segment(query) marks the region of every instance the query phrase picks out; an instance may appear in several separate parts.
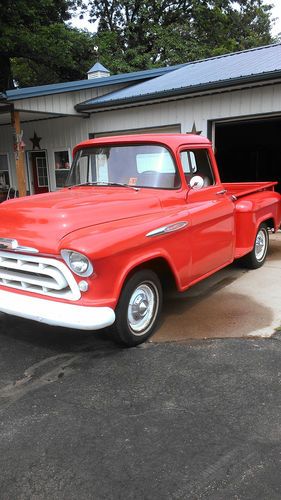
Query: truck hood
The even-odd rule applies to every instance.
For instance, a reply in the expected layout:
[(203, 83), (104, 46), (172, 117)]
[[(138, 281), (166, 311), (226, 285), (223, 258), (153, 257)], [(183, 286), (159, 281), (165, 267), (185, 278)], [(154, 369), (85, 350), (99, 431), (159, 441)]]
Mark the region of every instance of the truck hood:
[(0, 237), (16, 239), (20, 245), (38, 248), (41, 253), (56, 253), (61, 239), (68, 234), (76, 230), (112, 221), (131, 218), (162, 210), (159, 198), (146, 189), (136, 190), (130, 188), (106, 187), (91, 187), (81, 186), (56, 192), (17, 199), (5, 202), (0, 205)]

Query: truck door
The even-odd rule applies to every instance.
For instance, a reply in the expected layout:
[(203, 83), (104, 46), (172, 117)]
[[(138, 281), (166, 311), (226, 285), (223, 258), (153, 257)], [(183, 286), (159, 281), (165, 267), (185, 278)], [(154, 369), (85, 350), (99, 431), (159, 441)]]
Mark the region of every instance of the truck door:
[(227, 194), (216, 175), (213, 171), (208, 149), (200, 148), (181, 150), (180, 156), (187, 183), (196, 175), (203, 178), (203, 187), (196, 189), (196, 185), (188, 190), (187, 197), (187, 201), (190, 214), (190, 230), (189, 228), (192, 259), (190, 280), (193, 281), (233, 261), (235, 236), (234, 229), (234, 203)]

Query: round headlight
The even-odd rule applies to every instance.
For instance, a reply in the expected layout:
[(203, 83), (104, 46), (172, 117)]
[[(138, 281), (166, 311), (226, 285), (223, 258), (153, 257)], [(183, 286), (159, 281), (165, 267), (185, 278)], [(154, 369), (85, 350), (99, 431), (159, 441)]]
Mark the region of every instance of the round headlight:
[(74, 273), (80, 276), (86, 277), (91, 275), (93, 272), (93, 267), (90, 261), (85, 255), (81, 254), (78, 252), (67, 250), (63, 250), (62, 249), (61, 254), (63, 258)]
[(79, 253), (73, 252), (69, 254), (69, 264), (71, 269), (76, 273), (80, 275), (84, 275), (87, 271), (89, 266), (89, 262), (87, 258)]

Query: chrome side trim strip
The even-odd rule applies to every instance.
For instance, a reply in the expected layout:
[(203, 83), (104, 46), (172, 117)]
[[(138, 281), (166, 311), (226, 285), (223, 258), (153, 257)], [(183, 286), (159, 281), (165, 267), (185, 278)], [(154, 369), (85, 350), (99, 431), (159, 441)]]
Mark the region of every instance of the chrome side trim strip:
[(157, 236), (165, 234), (168, 234), (172, 232), (178, 231), (184, 228), (188, 225), (188, 222), (186, 221), (179, 221), (181, 222), (172, 223), (165, 226), (160, 227), (146, 234), (146, 237), (150, 237)]

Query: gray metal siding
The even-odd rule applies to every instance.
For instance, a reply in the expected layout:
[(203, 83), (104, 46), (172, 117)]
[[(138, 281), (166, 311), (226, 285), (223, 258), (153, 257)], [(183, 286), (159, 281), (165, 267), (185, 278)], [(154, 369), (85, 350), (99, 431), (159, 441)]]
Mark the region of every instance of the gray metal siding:
[(28, 98), (21, 101), (16, 101), (15, 106), (16, 110), (21, 110), (37, 112), (51, 113), (58, 114), (73, 115), (77, 114), (74, 107), (78, 103), (94, 97), (102, 96), (109, 92), (113, 92), (124, 87), (125, 84), (121, 85), (115, 85), (72, 92), (57, 94)]

